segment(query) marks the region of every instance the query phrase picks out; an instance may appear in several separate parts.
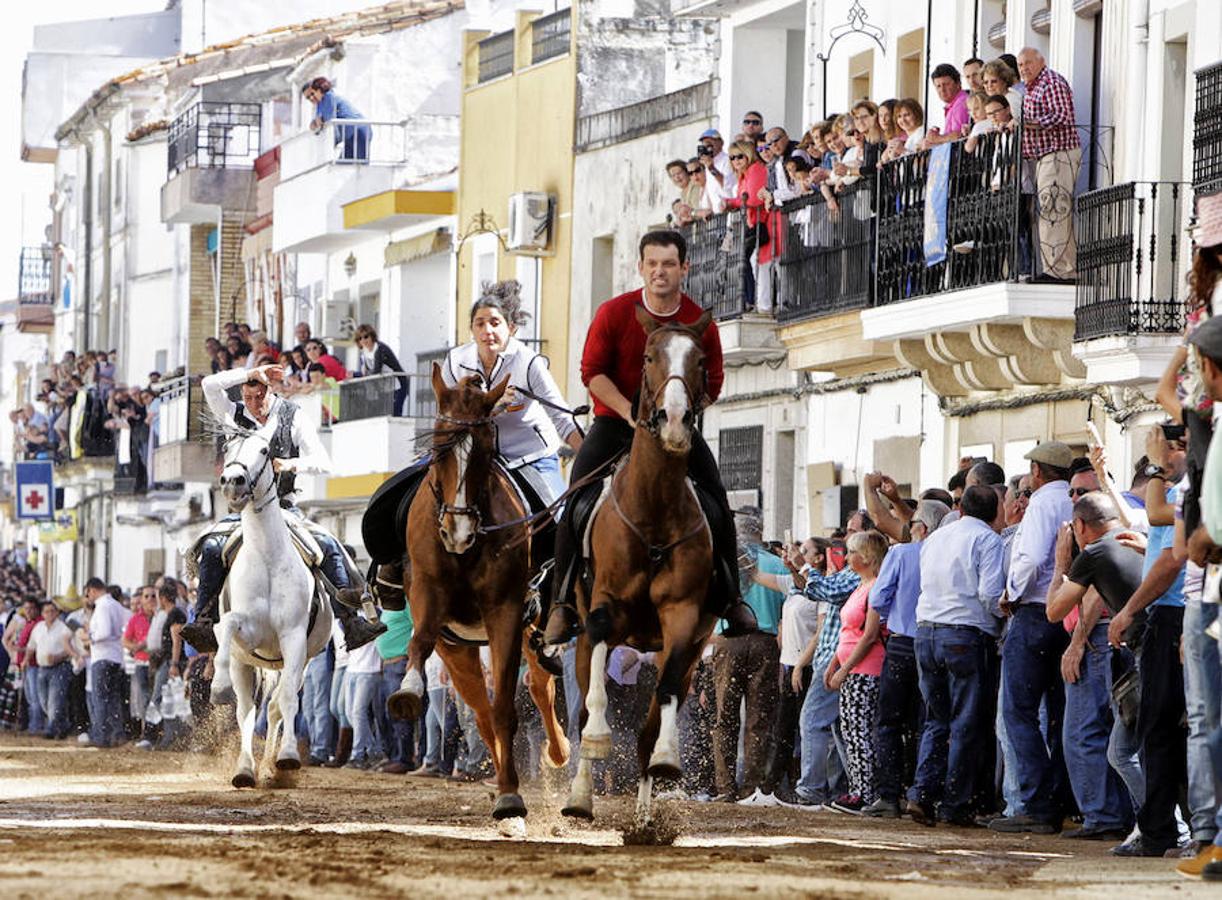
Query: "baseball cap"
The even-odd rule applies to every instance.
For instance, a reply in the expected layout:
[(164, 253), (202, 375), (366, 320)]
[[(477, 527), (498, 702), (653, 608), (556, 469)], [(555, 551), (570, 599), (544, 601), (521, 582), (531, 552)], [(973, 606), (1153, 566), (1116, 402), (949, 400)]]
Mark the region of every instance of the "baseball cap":
[(716, 138), (720, 140), (721, 136), (718, 130), (710, 128), (706, 130), (700, 135), (701, 139), (710, 138)]
[(1207, 320), (1195, 329), (1188, 338), (1188, 343), (1197, 347), (1203, 355), (1215, 360), (1222, 360), (1222, 317), (1215, 316)]
[(1068, 470), (1072, 465), (1074, 458), (1074, 454), (1070, 447), (1063, 442), (1055, 441), (1047, 441), (1040, 444), (1024, 455), (1025, 459)]

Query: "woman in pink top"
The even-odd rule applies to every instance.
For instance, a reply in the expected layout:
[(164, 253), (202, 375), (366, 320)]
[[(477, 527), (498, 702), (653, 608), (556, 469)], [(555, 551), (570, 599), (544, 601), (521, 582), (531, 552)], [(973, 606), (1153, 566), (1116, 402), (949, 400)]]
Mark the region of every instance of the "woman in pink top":
[(845, 763), (850, 787), (848, 795), (839, 798), (831, 805), (844, 811), (856, 813), (875, 799), (874, 775), (875, 763), (874, 724), (877, 717), (880, 682), (884, 653), (880, 618), (867, 602), (888, 547), (887, 538), (872, 530), (851, 535), (847, 543), (849, 567), (861, 577), (861, 583), (846, 601), (841, 611), (841, 631), (838, 649), (824, 676), (825, 688), (840, 693), (839, 711), (847, 756)]

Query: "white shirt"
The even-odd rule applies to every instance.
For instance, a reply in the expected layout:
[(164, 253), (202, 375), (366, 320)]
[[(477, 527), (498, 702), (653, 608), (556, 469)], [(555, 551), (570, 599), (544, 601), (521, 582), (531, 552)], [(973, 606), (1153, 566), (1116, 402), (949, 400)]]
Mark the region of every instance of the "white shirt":
[(1006, 586), (1002, 564), (1004, 552), (1002, 539), (989, 525), (974, 517), (965, 516), (950, 525), (942, 525), (922, 542), (920, 554), (921, 589), (917, 604), (917, 622), (974, 626), (991, 635), (999, 633), (999, 601)]
[(47, 667), (67, 659), (69, 654), (68, 645), (72, 637), (72, 632), (58, 615), (49, 628), (45, 620), (38, 622), (32, 630), (26, 649), (35, 649), (35, 656), (38, 666)]
[(780, 630), (781, 637), (780, 664), (793, 667), (815, 632), (819, 613), (819, 604), (813, 601), (801, 592), (794, 592), (789, 594), (783, 605)]
[[(713, 165), (724, 177), (720, 186), (721, 196), (725, 198), (735, 198), (737, 188), (737, 179), (730, 162), (728, 151), (724, 149), (713, 158)], [(710, 175), (706, 175), (706, 179), (717, 187), (717, 180)]]
[(926, 130), (923, 125), (914, 129), (912, 133), (908, 135), (904, 145), (906, 153), (914, 153), (919, 151), (921, 142), (924, 140)]
[(377, 647), (376, 641), (372, 641), (356, 649), (348, 651), (348, 657), (347, 670), (349, 674), (363, 674), (380, 673), (382, 669), (382, 659)]
[(333, 617), (331, 630), (332, 642), (335, 652), (335, 669), (345, 668), (349, 662), (349, 653), (346, 648), (342, 627), (337, 619)]
[(89, 630), (91, 646), (90, 656), (92, 662), (106, 661), (121, 664), (123, 660), (123, 650), (121, 641), (130, 613), (108, 593), (104, 593), (95, 600), (94, 610), (89, 623)]
[[(293, 419), (291, 431), (293, 443), (297, 446), (299, 455), (293, 459), (284, 461), (285, 468), (298, 473), (321, 474), (330, 474), (332, 466), (329, 454), (323, 445), (313, 424), (299, 410)], [(240, 428), (235, 418), (240, 405), (229, 399), (226, 391), (247, 381), (251, 375), (245, 368), (227, 370), (207, 376), (201, 382), (205, 399), (212, 413), (231, 427)], [(276, 396), (271, 402), (267, 422), (258, 429), (265, 436), (270, 436), (275, 431), (280, 413), (290, 401)]]
[(1027, 603), (1045, 604), (1048, 588), (1053, 574), (1055, 544), (1059, 527), (1073, 518), (1073, 505), (1068, 495), (1068, 484), (1064, 481), (1055, 481), (1044, 485), (1034, 492), (1013, 540), (1008, 581), (1009, 599), (1012, 604)]
[(161, 652), (162, 636), (167, 612), (159, 607), (150, 621), (149, 629), (145, 641), (147, 651), (151, 654)]

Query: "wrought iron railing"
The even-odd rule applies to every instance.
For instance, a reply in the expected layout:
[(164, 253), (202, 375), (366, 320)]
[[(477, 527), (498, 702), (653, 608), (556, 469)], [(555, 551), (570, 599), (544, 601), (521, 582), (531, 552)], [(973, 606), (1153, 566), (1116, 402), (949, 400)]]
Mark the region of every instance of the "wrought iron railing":
[(1077, 201), (1078, 273), (1075, 308), (1075, 341), (1117, 335), (1181, 333), (1184, 326), (1183, 268), (1189, 254), (1182, 252), (1182, 234), (1188, 205), (1186, 201), (1187, 186), (1176, 182), (1130, 182), (1083, 194)]
[(171, 178), (188, 168), (252, 168), (261, 151), (261, 106), (255, 103), (231, 103), (203, 101), (189, 108), (172, 122), (169, 129), (167, 155), (168, 173)]
[(781, 208), (774, 252), (778, 273), (777, 319), (787, 321), (869, 307), (873, 294), (873, 268), (875, 249), (874, 208), (875, 179), (866, 177), (844, 187), (830, 206), (821, 192), (794, 199)]
[(512, 73), (514, 66), (514, 52), (515, 34), (512, 30), (493, 35), (480, 41), (478, 45), (478, 83), (483, 83)]
[(536, 19), (531, 23), (532, 35), (532, 65), (546, 60), (569, 53), (571, 33), (571, 8), (566, 8)]
[(946, 231), (946, 260), (926, 266), (925, 244), (926, 194), (932, 150), (915, 153), (879, 166), (878, 184), (878, 220), (876, 305), (882, 305), (952, 290), (1018, 279), (1020, 259), (1020, 136), (1017, 132), (982, 135), (973, 153), (967, 153), (965, 141), (950, 145), (945, 221)]
[(580, 117), (577, 122), (575, 150), (582, 151), (627, 141), (690, 120), (712, 116), (714, 96), (713, 81), (707, 81), (663, 95), (614, 109)]
[(1222, 190), (1222, 61), (1196, 72), (1196, 97), (1194, 117), (1193, 152), (1193, 188), (1198, 195), (1211, 193)]
[(115, 466), (113, 480), (113, 492), (117, 495), (129, 495), (145, 493), (149, 488), (151, 479), (149, 445), (152, 435), (148, 426), (143, 422), (134, 422), (123, 428), (117, 429), (115, 433)]
[(718, 320), (741, 316), (748, 302), (754, 299), (747, 296), (750, 284), (747, 274), (749, 262), (744, 259), (746, 229), (744, 215), (738, 211), (730, 211), (702, 220), (696, 220), (680, 229), (687, 243), (689, 270), (682, 289), (702, 307), (713, 311)]
[(18, 299), (20, 304), (44, 306), (53, 303), (52, 275), (53, 252), (49, 244), (39, 247), (25, 247), (21, 249), (19, 261), (19, 284)]

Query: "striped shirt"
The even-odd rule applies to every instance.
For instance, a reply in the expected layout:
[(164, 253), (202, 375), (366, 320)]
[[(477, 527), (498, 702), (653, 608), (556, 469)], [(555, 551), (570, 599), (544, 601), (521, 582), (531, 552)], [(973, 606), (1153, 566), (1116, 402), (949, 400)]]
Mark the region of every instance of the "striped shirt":
[(839, 644), (841, 628), (840, 616), (841, 608), (861, 582), (860, 576), (848, 568), (830, 575), (821, 575), (811, 571), (807, 577), (805, 593), (811, 600), (824, 602), (827, 610), (812, 662), (815, 677), (820, 677), (836, 653)]

